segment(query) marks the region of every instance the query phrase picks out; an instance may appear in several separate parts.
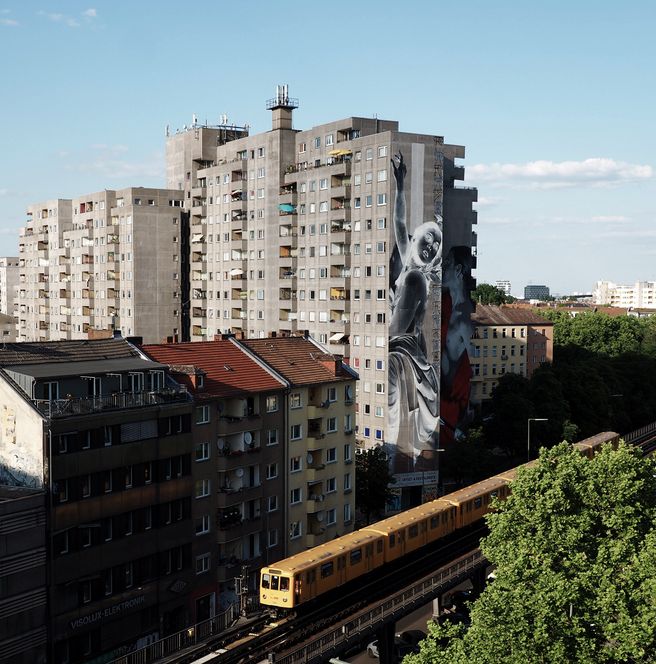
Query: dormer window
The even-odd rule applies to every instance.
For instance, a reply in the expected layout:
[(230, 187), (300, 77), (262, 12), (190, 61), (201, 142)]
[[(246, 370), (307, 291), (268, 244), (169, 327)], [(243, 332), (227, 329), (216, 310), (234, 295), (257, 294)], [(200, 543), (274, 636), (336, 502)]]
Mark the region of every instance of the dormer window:
[(196, 377), (196, 388), (204, 388), (205, 384), (204, 378), (206, 377), (202, 374), (197, 374)]

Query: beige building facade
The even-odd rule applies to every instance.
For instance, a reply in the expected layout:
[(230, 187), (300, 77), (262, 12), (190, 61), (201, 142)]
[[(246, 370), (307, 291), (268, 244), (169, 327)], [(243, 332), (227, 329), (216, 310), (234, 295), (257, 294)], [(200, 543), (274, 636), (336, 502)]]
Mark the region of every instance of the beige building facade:
[(471, 400), (473, 404), (478, 404), (489, 399), (500, 377), (507, 373), (517, 374), (529, 378), (540, 365), (553, 360), (553, 322), (543, 318), (530, 309), (478, 304), (472, 318), (474, 332), (470, 349), (470, 358), (472, 370), (472, 379)]

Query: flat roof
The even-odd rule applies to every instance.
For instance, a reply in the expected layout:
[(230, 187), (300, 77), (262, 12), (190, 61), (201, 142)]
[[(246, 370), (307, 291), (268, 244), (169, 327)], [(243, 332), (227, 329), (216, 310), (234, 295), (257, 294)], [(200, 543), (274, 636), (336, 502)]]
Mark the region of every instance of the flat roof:
[(61, 362), (34, 364), (22, 364), (6, 366), (4, 370), (37, 378), (76, 376), (87, 374), (92, 375), (133, 371), (164, 370), (169, 368), (165, 365), (137, 357), (124, 358), (62, 363)]

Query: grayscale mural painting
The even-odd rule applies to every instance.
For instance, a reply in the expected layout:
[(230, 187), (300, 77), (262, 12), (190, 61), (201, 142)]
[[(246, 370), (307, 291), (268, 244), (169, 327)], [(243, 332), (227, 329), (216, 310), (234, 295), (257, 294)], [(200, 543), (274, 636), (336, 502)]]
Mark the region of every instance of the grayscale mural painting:
[[(438, 213), (437, 205), (432, 219), (417, 223), (413, 228), (409, 220), (406, 181), (411, 164), (407, 164), (403, 154), (398, 153), (392, 161), (396, 187), (393, 220), (395, 246), (390, 259), (390, 313), (388, 375), (388, 417), (386, 435), (387, 450), (392, 458), (392, 470), (396, 475), (434, 469), (433, 456), (437, 447), (439, 423), (440, 387), (439, 355), (440, 351), (440, 302), (442, 270), (442, 218)], [(423, 199), (412, 202), (423, 209)], [(417, 483), (422, 484), (421, 475)]]

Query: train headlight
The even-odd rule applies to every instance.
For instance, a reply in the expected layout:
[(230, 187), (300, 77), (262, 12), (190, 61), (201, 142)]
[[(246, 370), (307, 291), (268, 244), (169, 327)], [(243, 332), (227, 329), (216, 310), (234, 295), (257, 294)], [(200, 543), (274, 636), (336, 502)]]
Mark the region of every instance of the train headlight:
[(283, 602), (287, 602), (287, 598), (283, 598)]

